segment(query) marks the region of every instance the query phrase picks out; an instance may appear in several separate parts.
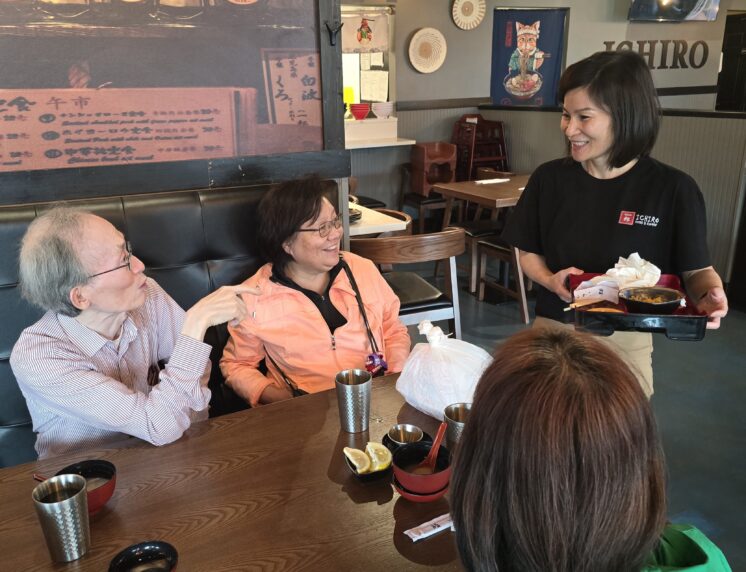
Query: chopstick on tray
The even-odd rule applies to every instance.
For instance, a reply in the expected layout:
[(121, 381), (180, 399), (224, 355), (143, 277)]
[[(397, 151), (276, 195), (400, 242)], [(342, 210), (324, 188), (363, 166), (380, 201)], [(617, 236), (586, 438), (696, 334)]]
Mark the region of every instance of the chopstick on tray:
[(576, 308), (594, 304), (605, 301), (607, 301), (603, 299), (593, 298), (586, 298), (572, 303), (563, 309), (566, 312)]

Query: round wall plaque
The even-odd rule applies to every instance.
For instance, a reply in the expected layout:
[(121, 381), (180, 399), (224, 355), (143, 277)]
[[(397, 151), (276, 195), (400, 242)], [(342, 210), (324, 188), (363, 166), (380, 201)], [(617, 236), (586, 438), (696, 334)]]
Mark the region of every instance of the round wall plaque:
[(415, 32), (410, 42), (408, 53), (411, 64), (418, 71), (422, 73), (431, 73), (440, 68), (445, 60), (447, 51), (447, 46), (445, 38), (441, 32), (433, 28), (423, 28)]
[(477, 27), (483, 21), (486, 11), (486, 0), (454, 0), (452, 11), (452, 17), (455, 24), (460, 28), (466, 30), (471, 30)]

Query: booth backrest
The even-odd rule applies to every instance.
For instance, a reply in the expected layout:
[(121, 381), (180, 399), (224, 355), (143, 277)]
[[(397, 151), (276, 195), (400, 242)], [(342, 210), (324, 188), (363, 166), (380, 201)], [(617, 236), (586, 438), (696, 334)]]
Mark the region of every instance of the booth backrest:
[[(81, 207), (109, 220), (128, 238), (135, 254), (146, 265), (146, 274), (154, 278), (183, 308), (188, 308), (201, 298), (222, 285), (239, 283), (254, 273), (261, 264), (256, 245), (257, 205), (270, 186), (263, 185), (228, 189), (189, 191), (123, 196), (65, 202), (71, 206)], [(0, 468), (35, 459), (33, 444), (35, 439), (26, 405), (9, 365), (10, 352), (22, 330), (36, 321), (43, 313), (21, 299), (18, 286), (18, 254), (20, 241), (30, 222), (41, 212), (49, 208), (49, 203), (0, 207), (0, 348)], [(211, 414), (222, 414), (243, 406), (223, 385), (217, 361), (228, 338), (225, 326), (208, 330), (205, 340), (213, 346), (212, 358), (213, 368), (210, 384), (212, 391)]]

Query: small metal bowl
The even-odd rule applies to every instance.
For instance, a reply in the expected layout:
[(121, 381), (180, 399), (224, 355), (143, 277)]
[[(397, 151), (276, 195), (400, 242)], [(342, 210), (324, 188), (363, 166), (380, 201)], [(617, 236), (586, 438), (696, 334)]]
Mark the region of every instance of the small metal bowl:
[(395, 444), (399, 446), (405, 444), (418, 442), (423, 439), (423, 431), (418, 427), (411, 424), (397, 424), (392, 426), (388, 432), (388, 438)]
[[(659, 286), (651, 287), (633, 287), (620, 290), (619, 297), (623, 300), (628, 312), (642, 314), (653, 314), (664, 315), (671, 314), (681, 305), (681, 301), (685, 296), (683, 293), (675, 289)], [(662, 301), (656, 302), (651, 302), (634, 299), (640, 297), (649, 298), (658, 298)]]

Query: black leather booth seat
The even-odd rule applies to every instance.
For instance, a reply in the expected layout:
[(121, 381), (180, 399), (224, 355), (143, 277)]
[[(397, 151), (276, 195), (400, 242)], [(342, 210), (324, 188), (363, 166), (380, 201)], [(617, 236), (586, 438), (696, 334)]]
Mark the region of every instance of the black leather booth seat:
[[(66, 204), (84, 208), (111, 221), (130, 241), (135, 254), (146, 266), (146, 273), (153, 278), (184, 308), (188, 308), (201, 298), (222, 285), (239, 283), (254, 273), (261, 264), (257, 254), (255, 232), (257, 225), (256, 205), (270, 187), (256, 186), (230, 189), (186, 191), (71, 201)], [(37, 320), (43, 313), (21, 299), (18, 286), (18, 253), (20, 241), (28, 225), (38, 213), (48, 208), (48, 204), (0, 207), (0, 359), (0, 468), (36, 459), (33, 444), (35, 440), (24, 398), (19, 390), (8, 361), (13, 346), (22, 330)], [(213, 368), (210, 384), (213, 391), (211, 414), (221, 414), (246, 406), (223, 385), (218, 363), (228, 336), (224, 327), (209, 329), (205, 340), (213, 346), (212, 358)]]

